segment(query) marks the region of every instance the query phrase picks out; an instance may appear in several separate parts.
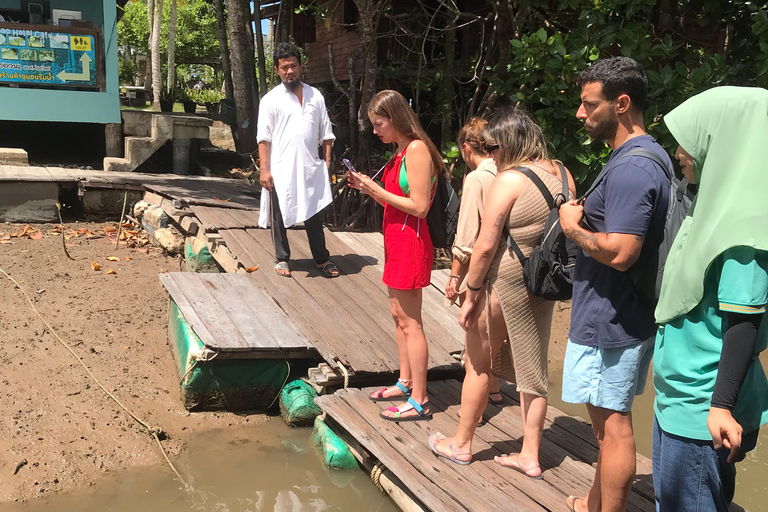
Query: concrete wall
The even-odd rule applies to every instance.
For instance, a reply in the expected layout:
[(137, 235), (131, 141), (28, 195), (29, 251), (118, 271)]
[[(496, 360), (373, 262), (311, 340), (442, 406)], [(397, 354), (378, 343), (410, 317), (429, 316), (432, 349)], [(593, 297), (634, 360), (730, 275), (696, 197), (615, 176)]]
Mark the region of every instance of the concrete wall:
[[(56, 8), (83, 11), (83, 19), (89, 19), (94, 22), (94, 28), (101, 26), (103, 30), (106, 59), (105, 73), (106, 81), (105, 91), (77, 91), (37, 88), (22, 88), (0, 87), (0, 120), (73, 122), (82, 123), (120, 123), (119, 87), (118, 80), (117, 47), (116, 5), (114, 0), (50, 0), (51, 9)], [(18, 8), (18, 0), (0, 0), (0, 7)]]

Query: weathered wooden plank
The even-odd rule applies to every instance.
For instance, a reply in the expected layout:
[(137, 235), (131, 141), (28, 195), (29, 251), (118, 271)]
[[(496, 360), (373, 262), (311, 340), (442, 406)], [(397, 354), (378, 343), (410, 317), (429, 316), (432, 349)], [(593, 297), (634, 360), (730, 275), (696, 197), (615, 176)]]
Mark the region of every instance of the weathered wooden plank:
[(357, 390), (344, 389), (335, 394), (318, 397), (316, 401), (324, 411), (360, 442), (383, 464), (408, 486), (411, 491), (433, 512), (452, 512), (469, 510), (451, 496), (447, 494), (445, 490), (435, 486), (432, 481), (411, 465), (409, 457), (403, 457), (399, 445), (403, 442), (393, 445), (389, 438), (382, 436), (377, 427), (367, 422), (365, 418), (357, 413), (344, 399), (345, 395)]
[[(310, 272), (305, 276), (294, 274), (297, 281), (308, 293), (323, 303), (328, 304), (336, 301), (337, 305), (333, 308), (335, 312), (343, 311), (361, 337), (360, 350), (371, 350), (385, 358), (386, 363), (394, 371), (399, 369), (399, 355), (394, 338), (394, 325), (389, 309), (388, 297), (382, 290), (375, 287), (363, 276), (359, 276), (359, 269), (344, 258), (331, 252), (331, 259), (340, 270), (341, 276), (333, 279), (319, 278), (320, 272), (309, 264)], [(305, 260), (311, 260), (311, 251), (304, 231), (289, 230), (288, 237), (294, 255)], [(329, 249), (334, 249), (333, 236), (326, 231), (326, 241)], [(437, 360), (432, 360), (433, 366), (440, 364)], [(353, 367), (357, 372), (365, 369)]]
[[(315, 348), (330, 365), (337, 366), (336, 358), (346, 361), (357, 358), (366, 370), (372, 372), (391, 372), (391, 366), (383, 363), (384, 357), (379, 355), (369, 346), (361, 353), (355, 353), (355, 347), (347, 341), (356, 335), (346, 320), (331, 317), (329, 313), (327, 299), (321, 304), (316, 301), (324, 298), (315, 299), (308, 295), (295, 279), (279, 276), (271, 270), (275, 260), (271, 248), (267, 249), (252, 239), (242, 230), (231, 230), (233, 235), (242, 239), (248, 248), (249, 254), (264, 268), (264, 272), (249, 273), (249, 278), (271, 295), (311, 342)], [(269, 236), (266, 230), (261, 236)], [(361, 369), (353, 367), (356, 373)]]
[[(465, 467), (441, 460), (434, 456), (428, 446), (427, 441), (430, 434), (435, 428), (427, 422), (404, 422), (397, 424), (379, 418), (378, 414), (386, 405), (369, 401), (362, 391), (356, 390), (356, 392), (344, 394), (343, 399), (361, 416), (375, 426), (380, 435), (388, 440), (398, 451), (400, 456), (407, 457), (414, 468), (470, 511), (481, 511), (502, 510), (516, 512), (531, 511), (542, 512), (546, 509), (529, 500), (521, 493), (512, 501), (498, 485), (511, 485), (504, 482), (491, 482), (473, 466)], [(407, 485), (409, 484), (393, 471)], [(370, 450), (378, 457), (379, 453)]]
[[(451, 364), (455, 361), (447, 355), (453, 351), (459, 351), (463, 348), (464, 338), (464, 332), (458, 324), (458, 309), (453, 307), (449, 308), (443, 305), (444, 296), (431, 287), (425, 287), (422, 293), (422, 318), (430, 349), (441, 352), (445, 357), (446, 364)], [(386, 285), (381, 282), (383, 266), (379, 269), (377, 264), (376, 267), (370, 266), (361, 268), (361, 273), (365, 274), (371, 281), (386, 289)], [(344, 233), (355, 235), (368, 235), (359, 233)], [(355, 236), (350, 239), (359, 241)]]
[[(389, 300), (386, 286), (381, 281), (381, 276), (377, 274), (375, 282), (364, 275), (365, 260), (349, 253), (344, 258), (345, 263), (337, 262), (337, 265), (352, 265), (355, 273), (350, 273), (344, 278), (353, 281), (353, 289), (358, 293), (358, 302), (371, 316), (375, 318), (384, 331), (389, 333), (389, 340), (393, 338), (393, 329), (394, 325), (389, 308)], [(457, 370), (460, 366), (449, 354), (443, 345), (434, 341), (445, 337), (433, 333), (432, 328), (436, 325), (431, 318), (431, 311), (423, 311), (422, 316), (426, 325), (427, 339), (429, 350), (429, 367), (455, 366)], [(326, 236), (327, 245), (330, 251), (339, 254), (347, 251), (346, 245), (337, 238), (333, 232)], [(396, 343), (385, 342), (395, 350)], [(359, 297), (364, 297), (368, 300), (359, 300)], [(457, 323), (455, 328), (460, 329)]]
[(185, 295), (181, 287), (177, 284), (173, 278), (173, 273), (165, 273), (159, 275), (160, 281), (169, 293), (170, 297), (176, 304), (187, 322), (198, 337), (202, 340), (203, 338), (210, 339), (213, 337), (209, 331), (205, 323), (197, 314), (194, 308)]
[(254, 256), (250, 254), (242, 244), (238, 235), (239, 231), (237, 230), (221, 230), (219, 233), (228, 249), (237, 261), (245, 268), (261, 267)]
[[(561, 501), (569, 495), (585, 495), (592, 484), (595, 472), (592, 465), (597, 461), (597, 446), (590, 427), (580, 419), (568, 415), (551, 406), (549, 406), (540, 449), (540, 462), (545, 473), (545, 480), (553, 484), (562, 491)], [(510, 453), (519, 453), (524, 433), (519, 402), (512, 386), (502, 386), (502, 393), (505, 397), (504, 404), (498, 405), (489, 404), (484, 415), (488, 422), (476, 431), (476, 440), (480, 440)], [(457, 381), (430, 382), (431, 397), (439, 404), (456, 404), (449, 415), (456, 415), (461, 399), (461, 386)], [(627, 510), (634, 512), (653, 510), (653, 489), (649, 478), (637, 480), (630, 496)], [(638, 475), (650, 474), (650, 467), (646, 473), (641, 467), (643, 456), (638, 454)], [(582, 437), (585, 431), (590, 432), (591, 438)], [(473, 446), (473, 451), (478, 452), (477, 447)]]
[[(266, 348), (279, 351), (281, 345), (274, 335), (274, 328), (278, 325), (287, 323), (288, 319), (284, 315), (276, 314), (270, 321), (263, 317), (259, 318), (254, 316), (254, 311), (249, 307), (235, 281), (245, 280), (249, 287), (253, 287), (245, 276), (236, 274), (193, 274), (200, 280), (237, 328), (247, 343), (243, 346), (230, 347), (231, 351), (248, 351)], [(256, 305), (268, 309), (270, 305), (271, 300), (258, 290), (254, 288), (254, 293), (251, 297)], [(296, 338), (295, 333), (289, 340)], [(275, 308), (270, 312), (277, 313)], [(299, 345), (305, 345), (299, 341)]]
[[(398, 360), (391, 358), (381, 346), (382, 339), (391, 339), (391, 334), (382, 331), (378, 325), (356, 312), (357, 305), (335, 281), (322, 278), (312, 259), (295, 260), (291, 261), (293, 278), (289, 279), (305, 290), (303, 301), (314, 303), (323, 310), (325, 316), (331, 319), (335, 327), (335, 331), (330, 331), (324, 338), (325, 344), (358, 373), (365, 370), (373, 358), (378, 358), (378, 364), (390, 372), (398, 370)], [(265, 252), (272, 250), (269, 232), (265, 230), (246, 230), (254, 244), (259, 244)], [(302, 254), (302, 250), (309, 251), (305, 232), (289, 230), (289, 241), (298, 254)], [(307, 270), (306, 275), (301, 270)], [(329, 306), (336, 303), (336, 307)], [(284, 280), (290, 280), (277, 276)]]
[(227, 312), (217, 301), (195, 273), (169, 273), (182, 291), (200, 319), (205, 323), (208, 331), (212, 336), (204, 338), (200, 335), (201, 341), (205, 345), (213, 350), (243, 350), (249, 346), (246, 340), (238, 327), (229, 316)]
[(216, 275), (223, 276), (231, 289), (237, 294), (237, 301), (247, 312), (246, 321), (254, 322), (267, 328), (279, 347), (286, 350), (301, 348), (312, 349), (312, 345), (307, 339), (294, 325), (285, 313), (278, 307), (274, 301), (261, 290), (255, 287), (247, 277), (241, 274), (201, 274), (204, 280), (213, 280)]

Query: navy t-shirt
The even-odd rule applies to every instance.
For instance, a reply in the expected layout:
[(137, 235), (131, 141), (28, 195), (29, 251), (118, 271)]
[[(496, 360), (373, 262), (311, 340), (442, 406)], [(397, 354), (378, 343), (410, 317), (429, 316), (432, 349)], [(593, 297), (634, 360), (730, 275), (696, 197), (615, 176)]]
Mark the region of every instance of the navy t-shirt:
[[(614, 348), (631, 346), (646, 340), (654, 335), (656, 327), (652, 308), (642, 302), (636, 292), (627, 272), (622, 272), (597, 261), (580, 249), (577, 255), (574, 277), (571, 324), (569, 338), (574, 343), (603, 348)], [(664, 170), (648, 157), (630, 156), (614, 167), (584, 202), (584, 211), (587, 222), (596, 232), (640, 235), (645, 237), (641, 253), (633, 268), (639, 267), (646, 263), (662, 239), (669, 202), (670, 183)], [(609, 159), (608, 164), (631, 149), (640, 147), (652, 150), (671, 166), (669, 157), (662, 147), (648, 134), (630, 139), (615, 150)]]

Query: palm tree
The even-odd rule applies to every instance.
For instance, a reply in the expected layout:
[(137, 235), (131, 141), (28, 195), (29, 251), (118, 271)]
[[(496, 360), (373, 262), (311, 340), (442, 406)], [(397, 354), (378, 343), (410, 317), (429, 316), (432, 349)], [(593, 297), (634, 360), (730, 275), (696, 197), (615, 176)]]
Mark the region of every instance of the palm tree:
[(170, 93), (175, 87), (175, 42), (177, 19), (177, 0), (172, 0), (170, 13), (168, 39), (168, 60), (167, 83), (167, 89)]
[(162, 87), (161, 62), (160, 59), (160, 38), (163, 7), (163, 0), (154, 0), (154, 21), (152, 33), (150, 50), (151, 56), (152, 80), (153, 102), (152, 106), (153, 110), (160, 110), (160, 99)]

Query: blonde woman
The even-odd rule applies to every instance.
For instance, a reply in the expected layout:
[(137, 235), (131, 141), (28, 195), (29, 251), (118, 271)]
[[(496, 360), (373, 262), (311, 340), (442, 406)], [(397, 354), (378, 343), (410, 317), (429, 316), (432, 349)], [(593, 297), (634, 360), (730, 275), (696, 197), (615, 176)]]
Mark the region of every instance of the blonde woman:
[(383, 419), (391, 421), (408, 421), (429, 420), (432, 416), (427, 399), (426, 386), (428, 351), (421, 315), (422, 301), (422, 289), (430, 284), (434, 250), (426, 220), (437, 175), (444, 170), (441, 155), (424, 131), (418, 119), (404, 97), (396, 91), (386, 90), (375, 95), (368, 107), (368, 114), (375, 134), (385, 143), (393, 145), (395, 155), (385, 167), (383, 178), (385, 187), (381, 187), (369, 177), (352, 171), (350, 185), (371, 196), (384, 207), (383, 228), (385, 251), (385, 262), (383, 281), (388, 287), (391, 311), (395, 324), (400, 366), (400, 377), (394, 386), (371, 393), (370, 400), (402, 401), (400, 405), (388, 408), (380, 413)]
[(571, 196), (575, 194), (575, 185), (567, 170), (550, 158), (542, 131), (529, 115), (517, 109), (505, 109), (489, 122), (484, 131), (487, 148), (499, 171), (488, 193), (480, 233), (473, 249), (467, 279), (467, 295), (459, 314), (459, 322), (466, 330), (474, 327), (487, 304), (490, 350), (480, 352), (474, 366), (475, 377), (469, 380), (473, 389), (463, 389), (460, 426), (454, 438), (448, 438), (437, 432), (428, 440), (434, 453), (460, 464), (468, 464), (472, 458), (471, 446), (475, 428), (488, 400), (488, 381), (491, 373), (516, 384), (519, 393), (524, 434), (523, 446), (519, 454), (495, 457), (496, 463), (518, 471), (531, 478), (542, 479), (542, 471), (539, 464), (539, 448), (547, 407), (547, 353), (554, 303), (531, 295), (525, 287), (520, 261), (508, 247), (502, 231), (506, 228), (526, 257), (541, 240), (549, 208), (544, 196), (531, 179), (516, 169), (524, 167), (530, 169), (545, 185), (554, 196), (561, 192), (563, 172), (567, 178)]

